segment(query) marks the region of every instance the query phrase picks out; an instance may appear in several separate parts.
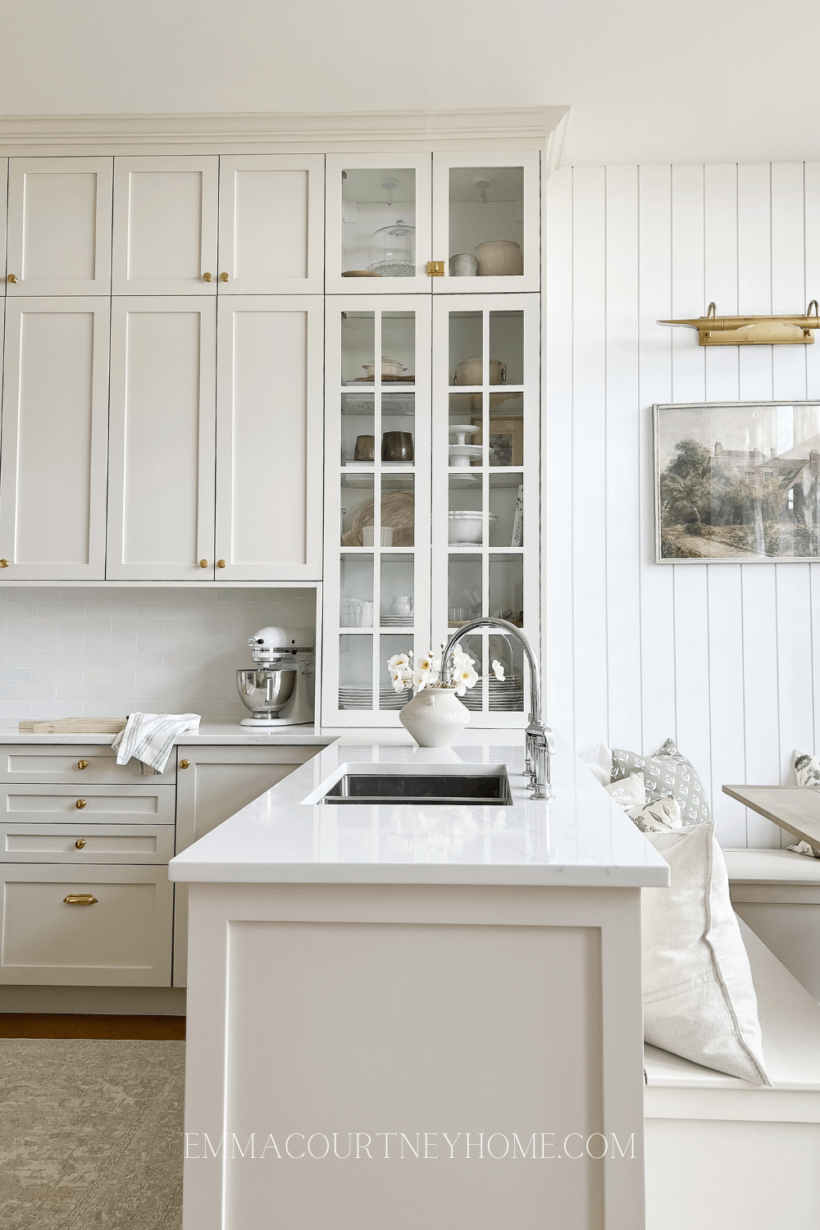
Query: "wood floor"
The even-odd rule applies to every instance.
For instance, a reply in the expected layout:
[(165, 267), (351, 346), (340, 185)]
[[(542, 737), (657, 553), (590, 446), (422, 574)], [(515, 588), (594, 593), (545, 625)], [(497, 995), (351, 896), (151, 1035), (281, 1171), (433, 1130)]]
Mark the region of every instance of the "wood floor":
[(27, 1013), (0, 1013), (0, 1038), (84, 1039), (167, 1041), (184, 1041), (186, 1018), (182, 1016), (53, 1014)]

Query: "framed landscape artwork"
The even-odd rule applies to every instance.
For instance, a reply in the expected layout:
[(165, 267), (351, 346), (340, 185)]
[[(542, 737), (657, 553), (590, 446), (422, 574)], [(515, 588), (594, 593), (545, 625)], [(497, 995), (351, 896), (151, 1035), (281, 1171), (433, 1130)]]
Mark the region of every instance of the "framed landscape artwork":
[(714, 562), (820, 561), (820, 401), (777, 401), (654, 405), (656, 540), (656, 563)]

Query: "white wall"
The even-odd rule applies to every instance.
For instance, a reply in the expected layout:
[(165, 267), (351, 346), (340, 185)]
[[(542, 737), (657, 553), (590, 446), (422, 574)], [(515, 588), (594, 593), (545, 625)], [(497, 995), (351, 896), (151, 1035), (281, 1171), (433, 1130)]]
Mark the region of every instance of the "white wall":
[(100, 716), (122, 717), (135, 710), (154, 712), (198, 712), (204, 717), (239, 717), (248, 715), (236, 693), (235, 670), (250, 663), (247, 638), (265, 624), (315, 625), (315, 597), (313, 591), (299, 590), (112, 588), (17, 588), (0, 590), (0, 719)]
[(815, 748), (815, 689), (820, 680), (820, 564), (654, 565), (653, 556), (652, 402), (820, 397), (820, 345), (700, 349), (695, 332), (658, 326), (656, 319), (698, 315), (715, 299), (719, 314), (797, 312), (820, 293), (820, 163), (765, 165), (620, 166), (564, 169), (548, 184), (546, 269), (547, 672), (549, 717), (557, 728), (574, 733), (577, 747), (598, 741), (651, 752), (672, 735), (710, 789), (723, 845), (778, 846), (781, 831), (722, 795), (721, 784), (788, 781), (791, 750)]
[(0, 0), (3, 60), (0, 75), (0, 115), (27, 114), (385, 110), (559, 105), (572, 107), (566, 147), (568, 161), (592, 163), (670, 160), (676, 162), (820, 157), (816, 88), (820, 9), (815, 0), (793, 0), (781, 10), (769, 0), (690, 0), (685, 4), (653, 0), (416, 0), (412, 5), (376, 4), (371, 0), (305, 0), (290, 4), (265, 0), (73, 0)]

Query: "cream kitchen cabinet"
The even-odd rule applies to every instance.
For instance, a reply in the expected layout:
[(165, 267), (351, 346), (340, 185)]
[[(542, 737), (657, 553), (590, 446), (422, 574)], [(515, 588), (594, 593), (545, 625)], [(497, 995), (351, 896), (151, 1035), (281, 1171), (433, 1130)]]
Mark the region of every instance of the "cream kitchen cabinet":
[(305, 155), (258, 155), (224, 156), (220, 157), (218, 289), (219, 295), (278, 294), (323, 294), (324, 286), (324, 154)]
[(220, 303), (217, 347), (217, 302), (186, 296), (145, 296), (113, 299), (107, 574), (109, 578), (147, 580), (280, 580), (321, 579), (321, 483), (323, 328), (321, 296), (230, 296)]
[[(536, 151), (471, 152), (463, 153), (439, 152), (396, 156), (351, 154), (327, 155), (327, 199), (326, 292), (365, 295), (392, 293), (471, 293), (540, 291), (540, 154)], [(502, 268), (496, 263), (502, 258), (509, 263)]]
[(214, 576), (216, 315), (216, 300), (172, 295), (161, 297), (113, 297), (112, 314), (107, 578), (139, 580), (206, 580)]
[[(176, 854), (180, 852), (233, 815), (315, 755), (318, 749), (314, 746), (279, 746), (273, 747), (212, 747), (178, 746)], [(173, 986), (187, 986), (188, 894), (187, 885), (177, 884), (175, 888), (174, 961)]]
[(321, 580), (322, 528), (323, 297), (251, 295), (227, 297), (219, 300), (217, 361), (216, 576), (226, 580)]
[(113, 158), (108, 157), (80, 158), (35, 158), (9, 159), (7, 293), (10, 298), (17, 296), (110, 295), (111, 239)]
[(3, 579), (99, 580), (105, 576), (106, 455), (108, 427), (108, 370), (109, 298), (105, 297), (51, 297), (8, 299), (6, 310), (6, 335), (0, 480), (0, 561)]
[(0, 158), (0, 284), (0, 299), (5, 298), (7, 283), (6, 279), (7, 265), (6, 259), (7, 247), (7, 230), (6, 226), (7, 210), (7, 192), (8, 158)]
[(216, 296), (219, 158), (215, 156), (159, 156), (114, 159), (113, 295), (189, 295)]

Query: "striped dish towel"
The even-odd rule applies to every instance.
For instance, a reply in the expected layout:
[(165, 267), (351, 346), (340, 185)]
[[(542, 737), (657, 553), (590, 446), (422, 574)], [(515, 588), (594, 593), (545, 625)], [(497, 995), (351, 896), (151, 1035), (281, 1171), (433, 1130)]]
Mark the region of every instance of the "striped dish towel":
[(155, 714), (138, 712), (129, 715), (126, 726), (113, 740), (112, 746), (117, 752), (117, 764), (124, 765), (133, 757), (160, 773), (165, 769), (175, 740), (183, 732), (198, 730), (201, 719), (199, 714)]

